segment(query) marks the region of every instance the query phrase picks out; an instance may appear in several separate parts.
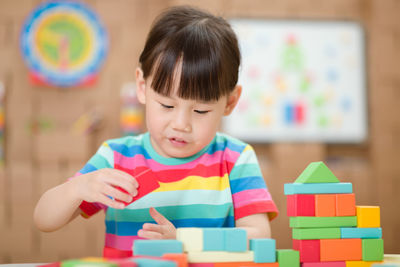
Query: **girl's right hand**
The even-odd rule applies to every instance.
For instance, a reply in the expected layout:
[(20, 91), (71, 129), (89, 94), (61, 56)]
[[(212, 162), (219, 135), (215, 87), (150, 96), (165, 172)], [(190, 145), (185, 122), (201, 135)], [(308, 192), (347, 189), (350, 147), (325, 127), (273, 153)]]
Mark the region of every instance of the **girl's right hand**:
[[(127, 202), (132, 202), (133, 197), (137, 195), (138, 182), (134, 177), (127, 173), (116, 169), (106, 168), (73, 178), (70, 182), (74, 181), (76, 185), (75, 191), (78, 198), (87, 202), (98, 202), (110, 207), (118, 209), (123, 209), (126, 205), (120, 201)], [(128, 194), (116, 188), (117, 187), (124, 189)]]

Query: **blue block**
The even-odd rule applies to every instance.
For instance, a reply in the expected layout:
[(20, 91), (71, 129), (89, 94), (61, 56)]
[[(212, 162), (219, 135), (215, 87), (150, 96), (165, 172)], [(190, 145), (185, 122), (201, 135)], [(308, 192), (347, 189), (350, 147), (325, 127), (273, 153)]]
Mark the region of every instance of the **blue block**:
[(225, 249), (223, 250), (230, 252), (243, 252), (247, 250), (247, 233), (244, 229), (236, 228), (223, 228), (225, 237), (224, 243)]
[(133, 248), (133, 252), (135, 256), (151, 256), (160, 257), (167, 253), (183, 253), (183, 245), (181, 241), (175, 240), (170, 240), (164, 239), (166, 240), (135, 240), (134, 243)]
[(223, 251), (225, 246), (225, 233), (223, 228), (203, 228), (203, 250), (206, 251)]
[(254, 262), (259, 263), (269, 263), (276, 262), (276, 241), (273, 239), (251, 239), (250, 242), (250, 250), (254, 252)]
[(306, 184), (296, 183), (293, 183), (289, 184), (284, 184), (284, 194), (286, 195), (301, 194), (331, 194), (336, 193), (334, 194), (345, 193), (352, 193), (352, 183), (310, 183)]
[(373, 239), (378, 239), (382, 238), (382, 228), (349, 228), (345, 227), (347, 228), (341, 228), (341, 238), (344, 239), (348, 238)]
[(138, 266), (139, 267), (177, 267), (177, 265), (176, 263), (172, 261), (164, 260), (141, 258), (133, 258), (132, 261), (136, 263)]

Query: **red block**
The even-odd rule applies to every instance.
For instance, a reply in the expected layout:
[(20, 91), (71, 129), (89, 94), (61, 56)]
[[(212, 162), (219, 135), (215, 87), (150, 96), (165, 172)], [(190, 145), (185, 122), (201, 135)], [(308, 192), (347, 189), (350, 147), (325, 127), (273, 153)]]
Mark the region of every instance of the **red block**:
[(336, 194), (336, 216), (356, 216), (356, 208), (355, 195), (356, 194), (353, 193), (349, 194)]
[(301, 240), (293, 239), (293, 248), (294, 250), (298, 250), (300, 255), (300, 262), (319, 262), (320, 260), (320, 240)]
[(103, 252), (103, 256), (104, 258), (113, 259), (118, 259), (123, 258), (132, 257), (132, 251), (128, 251), (120, 250), (113, 248), (108, 247), (104, 247)]
[[(139, 185), (140, 186), (136, 189), (138, 190), (138, 194), (134, 197), (133, 198), (131, 202), (122, 202), (126, 205), (128, 205), (137, 200), (150, 193), (160, 187), (157, 177), (150, 169), (144, 170), (137, 174), (133, 173), (131, 169), (126, 169), (120, 166), (115, 166), (115, 168), (126, 172), (135, 177)], [(119, 187), (115, 187), (122, 191), (126, 193), (127, 193), (125, 190)]]
[(320, 262), (304, 263), (303, 262), (302, 267), (346, 267), (346, 262), (344, 261), (340, 261), (342, 262)]
[(292, 195), (287, 195), (287, 216), (291, 217), (298, 216), (315, 216), (315, 195), (309, 194), (296, 194)]

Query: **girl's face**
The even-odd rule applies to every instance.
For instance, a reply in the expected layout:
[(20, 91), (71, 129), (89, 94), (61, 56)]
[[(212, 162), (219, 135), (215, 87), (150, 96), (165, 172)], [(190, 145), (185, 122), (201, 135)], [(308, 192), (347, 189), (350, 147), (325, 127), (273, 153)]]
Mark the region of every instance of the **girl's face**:
[(239, 99), (241, 91), (241, 87), (237, 86), (233, 92), (228, 96), (222, 97), (217, 101), (209, 102), (203, 102), (179, 98), (176, 93), (177, 89), (177, 84), (173, 85), (173, 93), (169, 96), (164, 96), (157, 93), (151, 88), (151, 76), (144, 80), (141, 69), (136, 70), (137, 93), (140, 103), (145, 104), (146, 116), (146, 123), (152, 145), (158, 154), (165, 157), (182, 158), (192, 156), (198, 152), (211, 142), (220, 126), (222, 117), (230, 114)]

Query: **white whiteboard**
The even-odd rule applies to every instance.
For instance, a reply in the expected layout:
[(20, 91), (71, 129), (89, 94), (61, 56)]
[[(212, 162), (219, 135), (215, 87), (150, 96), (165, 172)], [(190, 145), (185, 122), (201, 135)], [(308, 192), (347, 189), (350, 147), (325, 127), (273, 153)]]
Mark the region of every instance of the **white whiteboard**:
[(365, 69), (364, 32), (360, 25), (354, 22), (257, 20), (251, 19), (236, 19), (229, 21), (238, 37), (242, 56), (242, 62), (238, 83), (243, 86), (241, 99), (232, 114), (223, 120), (223, 129), (226, 133), (248, 142), (269, 142), (280, 141), (303, 142), (354, 143), (364, 142), (367, 137), (366, 84)]

